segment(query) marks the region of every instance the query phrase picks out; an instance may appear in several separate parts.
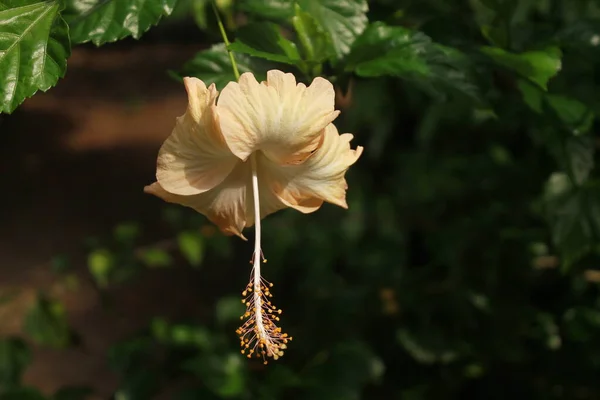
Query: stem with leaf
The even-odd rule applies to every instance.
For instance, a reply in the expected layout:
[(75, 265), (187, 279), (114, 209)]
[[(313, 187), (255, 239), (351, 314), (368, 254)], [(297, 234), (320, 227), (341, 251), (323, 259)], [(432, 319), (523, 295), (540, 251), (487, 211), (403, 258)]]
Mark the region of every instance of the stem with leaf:
[(229, 47), (230, 43), (227, 36), (217, 5), (215, 0), (211, 1), (212, 7), (217, 20), (218, 26), (224, 42), (227, 49), (233, 70), (234, 75), (237, 81), (240, 77), (239, 70), (233, 54)]

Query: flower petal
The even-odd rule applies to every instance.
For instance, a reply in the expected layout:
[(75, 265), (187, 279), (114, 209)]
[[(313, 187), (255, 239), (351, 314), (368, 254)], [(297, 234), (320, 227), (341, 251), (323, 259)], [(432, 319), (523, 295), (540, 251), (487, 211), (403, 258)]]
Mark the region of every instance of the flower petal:
[(334, 110), (335, 93), (332, 83), (322, 78), (315, 78), (309, 87), (301, 83), (297, 84), (294, 75), (276, 70), (272, 70), (267, 72), (267, 81), (259, 84), (251, 73), (244, 73), (237, 82), (230, 82), (223, 90), (218, 100), (217, 111), (223, 136), (232, 152), (244, 161), (255, 151), (262, 150), (267, 157), (280, 164), (295, 164), (303, 162), (319, 145), (322, 130), (339, 115), (339, 111)]
[(347, 209), (346, 196), (347, 185), (344, 176), (348, 168), (355, 163), (362, 153), (363, 149), (360, 145), (354, 150), (350, 149), (351, 134), (340, 135), (334, 125), (330, 123), (324, 131), (323, 144), (304, 163), (297, 165), (278, 165), (264, 156), (259, 158), (259, 175), (267, 182), (283, 203), (304, 213), (309, 213), (318, 209), (324, 200)]
[[(261, 219), (275, 212), (287, 207), (287, 205), (274, 193), (266, 176), (262, 176), (259, 169), (258, 173), (258, 189), (260, 212)], [(252, 191), (251, 183), (249, 183), (248, 198), (249, 199), (247, 217), (246, 227), (253, 226), (255, 222), (254, 213), (254, 199)]]
[(213, 108), (218, 93), (213, 83), (208, 89), (202, 80), (195, 78), (184, 78), (184, 83), (188, 94), (189, 102), (187, 112), (182, 116), (177, 118), (176, 124), (172, 133), (163, 144), (159, 152), (157, 164), (157, 179), (163, 189), (176, 195), (190, 195), (202, 193), (220, 184), (232, 170), (238, 160), (229, 150), (220, 133)]
[[(157, 182), (145, 187), (145, 192), (155, 195), (168, 202), (180, 204), (192, 208), (206, 216), (210, 221), (214, 223), (226, 234), (235, 234), (246, 240), (241, 231), (246, 227), (252, 226), (255, 222), (250, 163), (238, 161), (237, 165), (224, 181), (212, 189), (200, 194), (186, 196), (173, 194), (167, 191)], [(287, 206), (265, 185), (261, 185), (259, 180), (259, 189), (261, 213), (261, 218)]]

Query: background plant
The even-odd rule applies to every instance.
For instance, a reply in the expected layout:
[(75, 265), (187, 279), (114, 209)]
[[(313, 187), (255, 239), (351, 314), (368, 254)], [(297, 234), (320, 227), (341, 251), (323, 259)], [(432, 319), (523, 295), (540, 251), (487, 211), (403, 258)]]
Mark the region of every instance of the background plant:
[[(600, 398), (599, 290), (600, 184), (595, 163), (598, 144), (596, 115), (600, 112), (596, 74), (600, 66), (600, 4), (595, 0), (422, 0), (418, 1), (310, 0), (241, 0), (216, 2), (232, 41), (230, 47), (242, 72), (260, 74), (273, 67), (292, 72), (307, 84), (316, 75), (335, 81), (342, 114), (337, 123), (341, 131), (353, 132), (368, 151), (349, 174), (349, 212), (329, 208), (308, 218), (286, 211), (265, 219), (266, 251), (280, 304), (286, 311), (285, 324), (296, 339), (282, 362), (264, 368), (247, 361), (239, 353), (233, 330), (242, 311), (233, 281), (228, 296), (216, 300), (211, 321), (170, 321), (157, 317), (144, 333), (114, 347), (108, 362), (123, 377), (115, 399), (149, 399), (175, 382), (186, 382), (174, 398), (359, 399), (504, 398), (517, 395), (533, 399)], [(45, 1), (0, 0), (0, 112), (9, 113), (38, 90), (47, 90), (65, 74), (71, 46), (88, 42), (101, 45), (131, 36), (137, 38), (162, 19), (192, 18), (216, 43), (170, 74), (175, 78), (194, 75), (221, 88), (234, 77), (228, 55), (221, 41), (210, 1), (146, 0)], [(165, 215), (173, 227), (172, 239), (151, 245), (137, 243), (141, 227), (133, 222), (117, 226), (111, 238), (91, 243), (88, 266), (101, 292), (113, 285), (125, 285), (148, 267), (169, 267), (175, 264), (209, 265), (204, 256), (222, 260), (235, 256), (231, 246), (242, 245), (200, 228), (205, 220), (184, 210), (168, 208)], [(68, 346), (75, 339), (65, 322), (61, 305), (41, 293), (25, 324), (27, 337), (44, 346)], [(6, 338), (0, 345), (0, 381), (4, 398), (47, 398), (18, 383), (29, 358), (26, 344), (17, 338)], [(87, 388), (65, 388), (55, 399), (85, 398)]]

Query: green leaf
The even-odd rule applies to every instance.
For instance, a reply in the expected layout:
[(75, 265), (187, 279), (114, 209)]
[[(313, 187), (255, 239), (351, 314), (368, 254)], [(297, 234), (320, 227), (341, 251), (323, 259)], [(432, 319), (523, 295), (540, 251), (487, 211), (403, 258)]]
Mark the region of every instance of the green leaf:
[(63, 77), (66, 71), (67, 59), (70, 54), (69, 28), (59, 13), (60, 5), (58, 1), (44, 1), (31, 4), (31, 1), (7, 0), (0, 0), (0, 113), (10, 113), (28, 97), (32, 96), (39, 90), (45, 91), (56, 84), (59, 78)]
[(469, 73), (470, 67), (467, 57), (457, 50), (434, 43), (425, 34), (400, 27), (392, 27), (379, 22), (370, 25), (364, 33), (355, 42), (346, 60), (346, 71), (354, 71), (357, 75), (365, 77), (394, 76), (403, 78), (434, 94), (438, 94), (440, 87), (458, 91), (474, 98), (480, 97), (473, 78)]
[(544, 92), (537, 86), (524, 79), (519, 79), (517, 82), (517, 86), (521, 93), (526, 104), (533, 110), (540, 115), (543, 111)]
[(62, 348), (68, 346), (71, 341), (71, 335), (66, 318), (66, 311), (61, 303), (49, 299), (39, 294), (35, 303), (26, 315), (24, 323), (24, 332), (29, 336), (38, 344), (58, 348)]
[(297, 389), (303, 387), (303, 381), (301, 376), (292, 368), (280, 363), (273, 363), (265, 372), (265, 380), (262, 388), (261, 397), (266, 398), (281, 399), (286, 389), (296, 388)]
[(196, 231), (183, 231), (177, 237), (178, 245), (181, 253), (192, 266), (196, 267), (200, 266), (204, 258), (204, 238), (200, 232)]
[(114, 395), (114, 400), (139, 400), (156, 398), (160, 387), (161, 374), (154, 369), (150, 369), (142, 365), (141, 365), (127, 374), (122, 378), (118, 389)]
[(235, 321), (239, 322), (240, 316), (244, 314), (245, 310), (245, 305), (241, 303), (239, 297), (227, 297), (219, 299), (216, 305), (216, 316), (218, 323), (223, 324)]
[(246, 364), (239, 353), (230, 353), (225, 355), (207, 354), (184, 362), (182, 368), (193, 373), (202, 378), (202, 380), (211, 391), (222, 398), (234, 398), (242, 394), (246, 389), (246, 379), (245, 370)]
[(546, 90), (548, 81), (560, 71), (562, 63), (561, 62), (562, 53), (557, 47), (551, 47), (544, 50), (530, 51), (518, 54), (512, 53), (497, 47), (489, 47), (485, 46), (480, 49), (482, 53), (491, 58), (495, 63), (513, 71), (525, 78), (536, 84), (541, 88)]
[(598, 330), (600, 327), (600, 312), (596, 309), (589, 307), (578, 306), (567, 310), (563, 315), (563, 319), (565, 323), (565, 330), (567, 334), (572, 340), (583, 343), (586, 343), (592, 340), (597, 334)]
[(24, 342), (18, 338), (8, 338), (0, 340), (0, 388), (6, 388), (18, 384), (21, 380), (21, 378), (25, 369), (30, 363), (32, 358), (30, 350)]
[(158, 342), (168, 344), (180, 346), (195, 346), (201, 349), (209, 349), (214, 345), (211, 333), (208, 329), (202, 326), (196, 326), (180, 324), (172, 325), (166, 320), (162, 318), (154, 318), (151, 324), (152, 335)]
[[(336, 55), (338, 59), (347, 54), (356, 38), (364, 31), (368, 24), (368, 20), (367, 16), (368, 6), (366, 0), (298, 0), (297, 2), (301, 9), (314, 17), (315, 19), (329, 35), (331, 51)], [(295, 10), (292, 6), (292, 16)]]
[[(309, 398), (333, 398), (337, 399), (352, 398), (361, 398), (354, 395), (369, 383), (375, 383), (379, 381), (385, 372), (385, 367), (380, 358), (364, 342), (352, 340), (339, 342), (324, 354), (327, 358), (327, 362), (323, 362), (314, 366), (303, 380), (314, 387)], [(327, 386), (321, 383), (327, 381)]]
[(588, 135), (568, 138), (565, 147), (568, 162), (570, 170), (577, 185), (582, 185), (588, 178), (594, 166), (594, 141), (592, 137)]
[(139, 256), (141, 260), (147, 267), (154, 268), (158, 268), (171, 266), (173, 262), (171, 255), (166, 251), (162, 249), (156, 248), (151, 248), (140, 252)]
[[(227, 50), (223, 44), (213, 46), (211, 49), (198, 52), (194, 58), (184, 64), (181, 71), (175, 75), (179, 77), (188, 76), (197, 77), (202, 80), (208, 85), (214, 83), (220, 91), (225, 85), (231, 81), (236, 81)], [(242, 54), (236, 54), (235, 58), (240, 74), (252, 71), (250, 58)]]
[(591, 185), (579, 188), (575, 187), (567, 175), (563, 173), (555, 173), (550, 176), (545, 188), (544, 199), (546, 215), (551, 228), (553, 241), (559, 250), (562, 257), (563, 268), (567, 269), (582, 257), (592, 250), (596, 243), (596, 237), (600, 231), (600, 190), (598, 185)]
[(116, 226), (114, 230), (114, 238), (119, 242), (126, 245), (132, 245), (139, 236), (141, 232), (139, 224), (135, 222), (125, 222)]
[(104, 287), (108, 286), (111, 274), (115, 267), (115, 259), (113, 253), (106, 249), (99, 249), (91, 252), (88, 256), (88, 268), (90, 272), (99, 286), (104, 288)]
[(69, 25), (71, 38), (74, 43), (80, 43), (91, 42), (98, 46), (105, 43), (119, 40), (129, 36), (138, 39), (152, 26), (157, 24), (163, 16), (169, 16), (173, 10), (177, 0), (155, 0), (151, 1), (141, 0), (66, 0), (66, 8), (63, 13)]
[(549, 105), (563, 122), (566, 128), (570, 130), (575, 136), (589, 131), (592, 125), (594, 119), (594, 115), (592, 110), (584, 104), (577, 100), (568, 97), (557, 95), (549, 95), (545, 98)]
[(211, 348), (212, 340), (210, 331), (204, 327), (200, 326), (194, 326), (179, 324), (170, 327), (170, 342), (177, 345), (182, 345), (184, 346), (193, 345), (203, 349)]
[(108, 362), (110, 369), (122, 375), (127, 373), (127, 371), (134, 371), (148, 365), (151, 360), (151, 355), (156, 345), (155, 341), (151, 338), (147, 337), (138, 337), (125, 341), (119, 342), (111, 347), (108, 354)]
[(208, 21), (208, 16), (211, 11), (212, 13), (212, 8), (210, 4), (212, 0), (193, 0), (191, 7), (194, 19), (199, 28), (203, 30), (207, 30), (209, 26)]
[(230, 44), (229, 49), (235, 52), (245, 54), (273, 61), (295, 65), (301, 59), (295, 44), (283, 37), (279, 30), (278, 25), (271, 23), (254, 23), (246, 26), (238, 30), (235, 43)]
[(311, 14), (303, 11), (300, 7), (296, 5), (295, 10), (295, 15), (292, 19), (293, 26), (296, 31), (298, 39), (302, 47), (303, 58), (308, 61), (312, 61), (320, 63), (325, 61), (333, 55), (333, 45), (330, 37), (327, 33)]
[(255, 16), (261, 17), (266, 19), (283, 20), (292, 17), (294, 14), (294, 1), (288, 0), (246, 0), (241, 2), (240, 9)]

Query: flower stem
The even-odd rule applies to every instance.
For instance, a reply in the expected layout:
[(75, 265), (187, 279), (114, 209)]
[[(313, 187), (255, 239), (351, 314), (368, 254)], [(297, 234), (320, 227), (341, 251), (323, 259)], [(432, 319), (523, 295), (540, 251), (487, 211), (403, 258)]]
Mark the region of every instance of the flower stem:
[(231, 63), (234, 75), (237, 81), (238, 79), (239, 81), (240, 75), (237, 64), (234, 57), (232, 52), (229, 48), (230, 43), (227, 36), (222, 20), (220, 16), (218, 8), (216, 4), (216, 0), (212, 0), (212, 7), (217, 20), (218, 26), (227, 50)]

